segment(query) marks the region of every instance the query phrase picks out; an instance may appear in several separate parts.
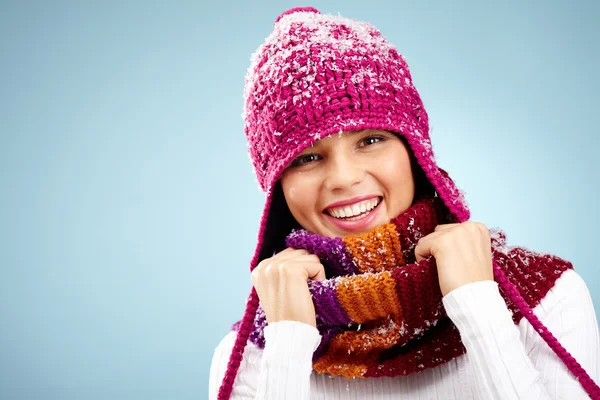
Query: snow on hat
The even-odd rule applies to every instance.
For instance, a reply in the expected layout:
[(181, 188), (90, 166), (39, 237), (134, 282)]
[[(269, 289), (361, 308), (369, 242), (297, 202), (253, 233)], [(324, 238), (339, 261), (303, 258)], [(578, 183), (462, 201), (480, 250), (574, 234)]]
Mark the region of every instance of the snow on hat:
[[(272, 32), (252, 56), (245, 81), (243, 118), (250, 156), (258, 182), (267, 195), (258, 235), (258, 242), (251, 266), (253, 270), (262, 259), (271, 255), (273, 251), (272, 231), (275, 224), (272, 205), (275, 185), (290, 162), (308, 147), (320, 139), (339, 132), (372, 129), (392, 131), (404, 137), (423, 171), (450, 212), (461, 222), (469, 220), (469, 210), (463, 195), (443, 169), (437, 167), (430, 138), (428, 118), (404, 57), (369, 23), (322, 13), (311, 7), (289, 9), (277, 18)], [(254, 288), (248, 301), (224, 380), (219, 392), (219, 399), (229, 398), (259, 301)]]

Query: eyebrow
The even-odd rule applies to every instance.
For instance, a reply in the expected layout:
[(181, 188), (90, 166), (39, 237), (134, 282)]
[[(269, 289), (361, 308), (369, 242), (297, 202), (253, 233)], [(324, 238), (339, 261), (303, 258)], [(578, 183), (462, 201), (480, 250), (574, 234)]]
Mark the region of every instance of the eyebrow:
[(374, 130), (370, 129), (362, 129), (364, 130), (354, 131), (345, 131), (342, 133), (347, 134), (354, 135), (364, 133), (370, 133)]
[[(333, 136), (342, 134), (346, 135), (355, 136), (359, 134), (368, 134), (373, 132), (375, 130), (371, 129), (362, 129), (364, 130), (344, 131), (330, 134), (330, 135), (323, 138), (321, 140), (326, 138), (329, 137), (333, 137)], [(308, 147), (301, 153), (297, 156), (299, 157), (303, 155), (310, 154), (310, 150), (308, 149), (314, 149), (319, 141), (313, 143)], [(389, 133), (388, 131), (384, 131), (384, 132)]]

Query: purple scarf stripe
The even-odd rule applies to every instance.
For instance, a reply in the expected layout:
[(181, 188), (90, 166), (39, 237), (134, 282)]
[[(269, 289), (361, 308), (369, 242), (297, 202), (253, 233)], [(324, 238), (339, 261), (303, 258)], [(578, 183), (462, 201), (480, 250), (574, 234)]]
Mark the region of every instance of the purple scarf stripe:
[(304, 230), (294, 230), (286, 239), (286, 246), (298, 249), (304, 249), (318, 256), (324, 264), (327, 277), (331, 277), (356, 274), (358, 270), (355, 266), (346, 250), (345, 245), (341, 238), (334, 238), (322, 237)]
[(329, 347), (330, 341), (337, 335), (345, 331), (341, 328), (332, 328), (330, 329), (326, 329), (322, 331), (320, 330), (322, 337), (321, 341), (319, 345), (313, 354), (313, 359), (312, 357), (313, 362), (319, 359), (323, 355), (325, 354)]
[(333, 279), (322, 281), (309, 281), (309, 288), (314, 301), (316, 314), (319, 316), (320, 321), (319, 325), (325, 324), (330, 326), (349, 326), (352, 322), (345, 312), (338, 300), (336, 294), (338, 279)]

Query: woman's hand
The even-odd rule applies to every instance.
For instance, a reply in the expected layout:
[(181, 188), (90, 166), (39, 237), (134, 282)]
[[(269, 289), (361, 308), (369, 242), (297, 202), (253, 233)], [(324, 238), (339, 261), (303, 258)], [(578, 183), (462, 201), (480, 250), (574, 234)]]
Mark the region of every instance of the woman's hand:
[(484, 224), (470, 221), (462, 223), (446, 224), (438, 225), (434, 232), (421, 238), (415, 249), (415, 254), (417, 262), (424, 258), (433, 255), (436, 260), (440, 287), (443, 296), (455, 289), (468, 283), (486, 280), (493, 280), (493, 275), (491, 245), (489, 230)]
[(263, 260), (252, 272), (252, 280), (269, 323), (285, 320), (297, 321), (316, 326), (315, 308), (308, 287), (308, 279), (317, 280), (325, 280), (324, 268), (318, 257), (305, 250), (288, 248), (270, 258)]

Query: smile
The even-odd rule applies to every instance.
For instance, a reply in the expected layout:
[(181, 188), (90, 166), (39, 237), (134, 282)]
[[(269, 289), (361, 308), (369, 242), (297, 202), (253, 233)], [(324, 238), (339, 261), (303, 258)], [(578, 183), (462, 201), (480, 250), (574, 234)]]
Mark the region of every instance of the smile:
[(351, 205), (347, 205), (338, 207), (332, 207), (325, 210), (331, 216), (337, 219), (348, 221), (355, 221), (365, 217), (370, 214), (371, 210), (377, 207), (381, 201), (381, 197), (377, 197), (359, 202)]

